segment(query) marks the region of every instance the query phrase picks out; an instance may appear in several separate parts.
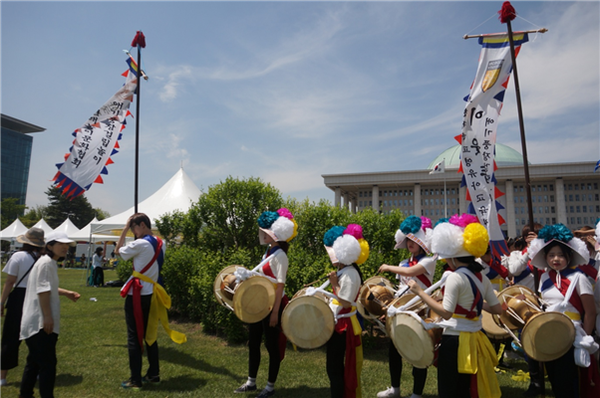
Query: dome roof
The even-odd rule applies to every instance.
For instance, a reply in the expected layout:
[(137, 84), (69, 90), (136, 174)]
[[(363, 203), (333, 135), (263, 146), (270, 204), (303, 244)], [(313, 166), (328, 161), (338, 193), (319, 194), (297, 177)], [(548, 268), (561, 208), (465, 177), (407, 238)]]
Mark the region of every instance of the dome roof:
[[(503, 144), (496, 143), (495, 147), (496, 153), (495, 159), (498, 167), (507, 166), (523, 166), (523, 158), (521, 154), (512, 148)], [(458, 144), (445, 150), (432, 161), (427, 168), (431, 169), (440, 162), (445, 159), (445, 169), (458, 169), (460, 165), (460, 157), (461, 145)]]

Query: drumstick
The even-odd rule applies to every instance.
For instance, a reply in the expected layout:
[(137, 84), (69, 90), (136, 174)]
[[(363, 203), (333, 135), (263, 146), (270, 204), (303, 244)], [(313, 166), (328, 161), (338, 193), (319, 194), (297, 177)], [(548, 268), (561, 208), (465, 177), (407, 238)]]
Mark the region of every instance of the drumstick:
[[(432, 285), (428, 288), (423, 291), (427, 294), (429, 294), (445, 283), (446, 278), (448, 277), (449, 273), (444, 273), (439, 281)], [(407, 308), (409, 308), (417, 302), (421, 300), (420, 296), (416, 296), (407, 303), (399, 308), (399, 310), (403, 311)]]

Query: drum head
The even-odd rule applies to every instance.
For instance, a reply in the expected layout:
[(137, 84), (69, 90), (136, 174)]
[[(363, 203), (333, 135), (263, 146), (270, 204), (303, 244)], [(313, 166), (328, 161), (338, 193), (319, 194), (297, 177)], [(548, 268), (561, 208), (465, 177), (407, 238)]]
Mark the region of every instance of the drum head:
[(215, 279), (213, 286), (213, 292), (216, 299), (221, 305), (226, 305), (223, 303), (226, 303), (233, 308), (233, 300), (231, 300), (222, 293), (221, 287), (223, 280), (226, 276), (234, 273), (237, 267), (245, 267), (238, 265), (230, 265), (222, 270)]
[[(381, 276), (375, 276), (366, 280), (361, 287), (359, 293), (359, 297), (357, 301), (357, 310), (364, 318), (371, 319), (376, 319), (386, 314), (384, 310), (382, 310), (381, 305), (373, 301), (373, 290), (378, 290), (377, 295), (385, 291), (381, 290), (384, 289), (389, 293), (389, 301), (393, 300), (395, 290), (392, 284), (388, 279)], [(390, 303), (388, 302), (383, 304), (386, 305)], [(384, 293), (386, 297), (388, 296)]]
[(556, 312), (547, 312), (534, 315), (527, 323), (523, 329), (521, 335), (521, 343), (526, 354), (535, 360), (543, 362), (551, 361), (559, 358), (570, 350), (575, 338), (575, 328), (571, 320), (566, 315)]
[(305, 296), (301, 297), (297, 297), (290, 301), (282, 313), (281, 325), (284, 333), (289, 340), (298, 347), (309, 349), (317, 348), (325, 344), (331, 337), (333, 333), (335, 324), (333, 313), (327, 303), (321, 298), (313, 296)]
[[(523, 302), (515, 298), (518, 296), (522, 295), (537, 307), (540, 307), (538, 298), (532, 290), (524, 286), (518, 285), (513, 285), (502, 290), (497, 296), (500, 304), (506, 303), (508, 305), (519, 313), (524, 309), (528, 311), (526, 318), (530, 318), (535, 312), (541, 312), (541, 310), (536, 310)], [(517, 330), (522, 328), (524, 324), (505, 311), (499, 316), (502, 323), (512, 330)], [(493, 319), (498, 323), (497, 318)]]
[(415, 367), (420, 368), (425, 368), (431, 365), (434, 359), (434, 342), (419, 320), (408, 314), (398, 313), (386, 322), (389, 327), (390, 337), (401, 356)]
[(275, 300), (275, 287), (267, 278), (260, 276), (253, 276), (241, 282), (237, 285), (233, 299), (233, 304), (234, 312), (241, 321), (247, 323), (255, 323), (265, 318), (272, 310)]
[(485, 333), (491, 341), (496, 342), (500, 342), (506, 340), (510, 338), (510, 334), (503, 328), (499, 326), (494, 319), (495, 317), (487, 311), (482, 311), (482, 326)]

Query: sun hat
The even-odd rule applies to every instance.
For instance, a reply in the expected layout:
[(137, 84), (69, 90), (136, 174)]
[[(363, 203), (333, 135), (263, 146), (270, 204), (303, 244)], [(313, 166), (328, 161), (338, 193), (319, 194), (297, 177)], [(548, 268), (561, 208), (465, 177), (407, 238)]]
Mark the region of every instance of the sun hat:
[(46, 244), (53, 242), (66, 243), (73, 247), (77, 245), (77, 244), (74, 240), (69, 239), (66, 233), (61, 231), (53, 231), (47, 235), (46, 238)]
[(17, 242), (24, 244), (28, 244), (32, 246), (39, 247), (44, 247), (45, 242), (44, 241), (44, 232), (41, 228), (33, 227), (28, 230), (24, 235), (20, 235), (16, 238)]
[(418, 244), (425, 252), (427, 254), (431, 254), (430, 245), (430, 237), (428, 234), (431, 232), (432, 224), (430, 219), (423, 216), (419, 217), (414, 215), (406, 218), (401, 224), (395, 235), (396, 244), (394, 248), (397, 249), (407, 249), (407, 244), (406, 240), (409, 239)]
[(365, 262), (369, 255), (369, 247), (368, 242), (364, 239), (361, 226), (357, 224), (350, 224), (346, 227), (340, 226), (335, 226), (329, 229), (324, 235), (323, 241), (328, 254), (332, 263), (340, 263), (346, 265), (350, 265), (354, 263), (359, 265)]
[(259, 240), (261, 245), (266, 244), (265, 239), (265, 235), (267, 235), (277, 242), (282, 241), (290, 242), (297, 234), (297, 224), (293, 217), (292, 213), (286, 208), (281, 208), (275, 212), (271, 211), (266, 211), (261, 214), (258, 219), (259, 231)]
[(539, 231), (537, 238), (531, 241), (528, 251), (532, 265), (543, 270), (549, 267), (548, 266), (544, 252), (544, 248), (554, 241), (558, 242), (571, 250), (571, 263), (567, 266), (583, 265), (589, 263), (589, 252), (585, 244), (581, 239), (574, 237), (573, 233), (564, 225), (559, 223), (554, 225), (547, 225)]
[(478, 220), (476, 216), (469, 214), (455, 214), (445, 222), (437, 223), (431, 234), (431, 251), (438, 254), (441, 259), (472, 256), (477, 257), (481, 257), (486, 253), (489, 243), (489, 236), (487, 230)]

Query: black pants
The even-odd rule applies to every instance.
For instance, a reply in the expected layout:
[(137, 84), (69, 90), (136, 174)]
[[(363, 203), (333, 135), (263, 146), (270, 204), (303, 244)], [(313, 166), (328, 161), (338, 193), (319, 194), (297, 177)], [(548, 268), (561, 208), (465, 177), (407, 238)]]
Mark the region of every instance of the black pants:
[(338, 334), (335, 330), (332, 336), (326, 346), (326, 368), (330, 383), (331, 398), (343, 398), (345, 391), (345, 363), (346, 341), (346, 331)]
[[(141, 384), (142, 374), (142, 348), (139, 343), (137, 333), (137, 328), (134, 315), (133, 304), (133, 296), (127, 295), (125, 302), (125, 315), (127, 327), (127, 338), (129, 358), (129, 362), (132, 381), (137, 384)], [(145, 343), (149, 363), (149, 367), (147, 373), (149, 377), (159, 376), (159, 356), (158, 343), (156, 342), (150, 346)], [(145, 337), (147, 327), (152, 295), (141, 295), (141, 303), (143, 315), (144, 329), (144, 335)]]
[(261, 352), (260, 347), (264, 333), (265, 339), (265, 343), (269, 356), (268, 382), (275, 383), (277, 379), (281, 361), (280, 356), (279, 344), (281, 329), (281, 317), (283, 310), (283, 303), (281, 303), (279, 310), (278, 324), (274, 327), (269, 326), (271, 312), (261, 321), (249, 325), (249, 365), (248, 376), (256, 379), (261, 360)]
[(94, 267), (92, 273), (92, 277), (93, 285), (98, 286), (103, 286), (104, 284), (104, 277), (103, 268), (101, 267)]
[(463, 374), (458, 372), (458, 356), (459, 336), (443, 335), (439, 349), (438, 364), (438, 396), (442, 398), (446, 397), (451, 398), (470, 398), (470, 390), (471, 374)]
[(14, 288), (11, 292), (6, 303), (4, 324), (1, 341), (1, 370), (9, 370), (18, 366), (19, 347), (21, 342), (19, 338), (20, 334), (20, 326), (21, 322), (23, 305), (26, 288)]
[(574, 347), (571, 347), (569, 351), (561, 357), (555, 360), (544, 363), (552, 389), (552, 390), (556, 398), (562, 398), (579, 397), (579, 373), (578, 368), (575, 363), (574, 354)]
[(27, 398), (33, 397), (34, 387), (39, 376), (39, 390), (41, 398), (54, 398), (53, 392), (56, 376), (56, 366), (57, 362), (56, 353), (56, 346), (58, 335), (54, 333), (48, 334), (42, 329), (37, 334), (25, 340), (30, 352), (27, 357), (27, 362), (24, 369), (20, 389), (20, 397)]
[[(391, 386), (395, 388), (400, 388), (400, 383), (403, 365), (402, 362), (402, 358), (391, 340), (390, 339), (389, 350), (389, 368), (391, 380)], [(413, 393), (422, 396), (427, 377), (427, 368), (424, 369), (413, 367), (412, 373), (413, 377)]]

